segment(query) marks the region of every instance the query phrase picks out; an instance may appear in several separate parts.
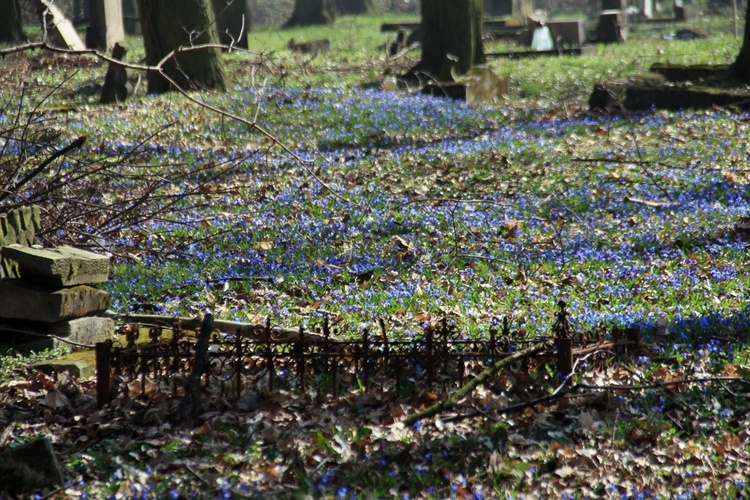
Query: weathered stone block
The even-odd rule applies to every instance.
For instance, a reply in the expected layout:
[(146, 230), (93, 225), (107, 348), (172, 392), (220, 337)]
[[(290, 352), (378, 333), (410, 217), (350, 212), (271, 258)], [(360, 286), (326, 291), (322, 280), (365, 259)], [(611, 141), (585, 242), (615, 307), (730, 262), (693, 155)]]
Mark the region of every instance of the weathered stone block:
[(41, 249), (19, 246), (3, 247), (2, 254), (3, 259), (17, 263), (19, 270), (19, 277), (23, 279), (37, 281), (57, 287), (107, 282), (109, 276), (110, 266), (109, 257), (66, 246), (50, 249)]
[[(112, 339), (115, 331), (115, 323), (113, 319), (101, 317), (83, 317), (57, 323), (51, 324), (48, 331), (50, 335), (63, 338), (79, 344), (84, 344), (92, 346), (96, 343)], [(65, 345), (65, 341), (55, 340), (60, 345)], [(68, 344), (75, 350), (77, 346)]]
[(43, 286), (23, 280), (7, 279), (0, 281), (0, 318), (20, 319), (53, 323), (69, 319), (93, 315), (106, 310), (110, 304), (110, 295), (106, 292), (84, 285), (59, 289), (51, 291)]

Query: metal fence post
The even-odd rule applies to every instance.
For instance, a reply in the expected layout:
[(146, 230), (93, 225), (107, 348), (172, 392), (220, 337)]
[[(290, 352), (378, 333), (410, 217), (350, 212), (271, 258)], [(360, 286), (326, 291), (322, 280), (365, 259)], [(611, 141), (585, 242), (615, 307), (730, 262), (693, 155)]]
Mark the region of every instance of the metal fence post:
[(97, 342), (95, 346), (97, 386), (97, 406), (100, 408), (111, 402), (111, 368), (110, 357), (111, 341)]

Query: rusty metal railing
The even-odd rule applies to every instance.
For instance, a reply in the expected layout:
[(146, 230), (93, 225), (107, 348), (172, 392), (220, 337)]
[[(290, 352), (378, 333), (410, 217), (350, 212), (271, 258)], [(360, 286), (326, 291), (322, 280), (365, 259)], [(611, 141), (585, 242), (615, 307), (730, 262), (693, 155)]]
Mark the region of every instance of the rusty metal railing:
[[(368, 391), (372, 389), (400, 391), (404, 389), (438, 387), (443, 389), (458, 386), (499, 359), (508, 356), (514, 347), (523, 341), (512, 340), (507, 317), (499, 324), (490, 325), (485, 335), (470, 340), (445, 319), (434, 325), (425, 326), (423, 334), (410, 339), (389, 340), (382, 321), (377, 335), (366, 329), (354, 337), (332, 331), (326, 317), (318, 330), (308, 331), (301, 327), (296, 330), (273, 329), (268, 321), (263, 327), (233, 329), (231, 333), (215, 331), (211, 339), (206, 369), (202, 378), (202, 387), (230, 400), (238, 398), (248, 388), (272, 391), (280, 389), (329, 393), (335, 397), (353, 389)], [(149, 331), (150, 343), (136, 344), (137, 328), (127, 329), (126, 346), (116, 346), (111, 341), (97, 344), (97, 398), (100, 407), (120, 398), (147, 398), (170, 391), (175, 397), (183, 393), (186, 376), (195, 359), (195, 338), (184, 331), (176, 319), (171, 326), (153, 326)], [(555, 360), (558, 373), (567, 376), (573, 371), (573, 357), (576, 353), (634, 343), (631, 332), (627, 341), (603, 342), (601, 331), (595, 339), (573, 338), (563, 302), (553, 329), (556, 349), (539, 356)], [(545, 342), (548, 338), (538, 338), (524, 343)]]

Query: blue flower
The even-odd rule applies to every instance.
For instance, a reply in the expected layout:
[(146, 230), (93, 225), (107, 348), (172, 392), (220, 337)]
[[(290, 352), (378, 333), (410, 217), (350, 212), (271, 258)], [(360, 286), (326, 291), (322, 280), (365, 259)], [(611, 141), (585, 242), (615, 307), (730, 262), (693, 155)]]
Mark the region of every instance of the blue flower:
[(342, 486), (337, 489), (336, 496), (336, 498), (346, 498), (349, 492), (348, 488), (346, 486)]
[(413, 428), (416, 433), (420, 434), (422, 431), (423, 422), (422, 420), (418, 420), (413, 424)]

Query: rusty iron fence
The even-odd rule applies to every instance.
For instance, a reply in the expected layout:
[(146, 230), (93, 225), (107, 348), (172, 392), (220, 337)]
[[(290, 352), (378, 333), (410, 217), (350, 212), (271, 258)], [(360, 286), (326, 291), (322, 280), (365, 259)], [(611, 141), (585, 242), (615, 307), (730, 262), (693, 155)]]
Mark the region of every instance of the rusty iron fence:
[[(365, 330), (355, 338), (343, 336), (340, 331), (332, 331), (326, 317), (317, 330), (280, 330), (269, 325), (227, 333), (213, 332), (208, 352), (207, 367), (202, 378), (203, 388), (230, 400), (238, 398), (245, 390), (312, 390), (319, 394), (327, 392), (335, 397), (353, 389), (368, 391), (374, 388), (394, 391), (430, 388), (446, 389), (460, 385), (521, 345), (549, 341), (549, 337), (525, 341), (512, 340), (507, 318), (490, 326), (481, 338), (469, 339), (445, 319), (433, 326), (427, 326), (421, 335), (409, 340), (390, 340), (381, 321), (378, 334)], [(97, 397), (100, 407), (119, 398), (148, 398), (153, 394), (169, 392), (176, 396), (183, 393), (186, 377), (195, 361), (196, 337), (187, 333), (177, 320), (170, 326), (152, 326), (149, 331), (150, 343), (136, 344), (137, 327), (127, 330), (126, 346), (116, 346), (111, 341), (97, 344)], [(614, 342), (605, 342), (600, 331), (597, 338), (584, 337), (573, 338), (563, 303), (553, 329), (555, 348), (539, 357), (556, 365), (558, 374), (567, 375), (573, 371), (573, 359), (577, 354), (632, 343), (632, 338), (621, 342), (613, 331)]]
[[(324, 319), (320, 330), (308, 332), (300, 327), (294, 336), (277, 337), (269, 323), (260, 331), (256, 330), (253, 337), (219, 333), (213, 333), (208, 354), (208, 368), (204, 375), (204, 386), (211, 386), (224, 396), (237, 397), (247, 388), (313, 390), (337, 395), (351, 388), (369, 390), (373, 387), (398, 390), (417, 381), (430, 386), (460, 384), (468, 377), (480, 371), (497, 359), (508, 355), (511, 346), (506, 321), (503, 329), (491, 326), (485, 339), (465, 340), (453, 325), (444, 320), (436, 327), (427, 326), (423, 334), (411, 340), (392, 340), (365, 330), (356, 338), (342, 340), (329, 329), (328, 321)], [(164, 335), (169, 329), (154, 326), (150, 330), (151, 342), (137, 345), (131, 333), (124, 348), (105, 341), (97, 345), (97, 392), (100, 405), (124, 395), (147, 397), (149, 393), (167, 389), (178, 395), (182, 389), (183, 375), (189, 372), (195, 353), (195, 339), (175, 324), (171, 329), (171, 339)]]

